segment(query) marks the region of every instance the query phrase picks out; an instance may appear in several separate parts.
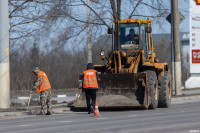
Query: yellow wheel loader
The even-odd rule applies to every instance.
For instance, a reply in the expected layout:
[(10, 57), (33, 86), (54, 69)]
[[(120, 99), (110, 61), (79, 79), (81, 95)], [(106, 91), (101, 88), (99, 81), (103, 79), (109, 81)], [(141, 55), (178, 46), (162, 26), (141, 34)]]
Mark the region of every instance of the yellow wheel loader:
[[(123, 20), (115, 21), (108, 30), (108, 34), (112, 34), (112, 49), (107, 55), (105, 50), (101, 51), (100, 56), (102, 60), (107, 60), (106, 65), (95, 65), (95, 68), (98, 72), (100, 77), (99, 88), (97, 94), (97, 99), (99, 108), (130, 108), (137, 107), (154, 109), (158, 107), (169, 107), (171, 100), (171, 90), (172, 92), (171, 84), (170, 65), (167, 63), (159, 63), (159, 59), (156, 55), (154, 51), (151, 24), (152, 20), (145, 20), (125, 19)], [(85, 94), (81, 93), (80, 97), (76, 101), (74, 105), (75, 108), (86, 108)], [(83, 78), (80, 74), (79, 79), (80, 84)], [(131, 31), (135, 33), (132, 37), (130, 34)], [(114, 29), (111, 27), (115, 27)]]

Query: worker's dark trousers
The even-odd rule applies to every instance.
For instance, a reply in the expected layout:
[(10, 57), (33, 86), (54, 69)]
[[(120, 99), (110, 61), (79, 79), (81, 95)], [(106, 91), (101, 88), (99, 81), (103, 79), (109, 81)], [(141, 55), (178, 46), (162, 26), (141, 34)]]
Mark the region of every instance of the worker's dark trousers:
[[(92, 105), (94, 109), (95, 105), (96, 95), (96, 91), (98, 90), (94, 89), (85, 89), (85, 91), (87, 106), (88, 112), (92, 111), (90, 109), (91, 105)], [(92, 103), (90, 105), (90, 97), (92, 99)]]

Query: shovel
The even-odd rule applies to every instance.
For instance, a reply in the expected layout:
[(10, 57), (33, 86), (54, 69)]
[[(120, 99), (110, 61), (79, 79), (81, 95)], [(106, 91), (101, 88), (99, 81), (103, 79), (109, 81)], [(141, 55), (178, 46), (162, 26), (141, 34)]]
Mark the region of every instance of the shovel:
[(29, 106), (32, 94), (32, 92), (30, 92), (30, 96), (28, 102), (27, 108), (26, 111), (28, 111)]
[(75, 103), (79, 98), (83, 92), (82, 90), (78, 95), (75, 100), (68, 102), (68, 105), (71, 105)]

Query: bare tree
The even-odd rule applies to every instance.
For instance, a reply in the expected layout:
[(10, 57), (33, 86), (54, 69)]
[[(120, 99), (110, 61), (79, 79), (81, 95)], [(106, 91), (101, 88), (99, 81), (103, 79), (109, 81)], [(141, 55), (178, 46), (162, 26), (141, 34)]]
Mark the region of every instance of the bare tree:
[(140, 18), (151, 18), (157, 21), (158, 19), (166, 16), (169, 10), (165, 0), (150, 0), (146, 2), (139, 0), (128, 0), (124, 1), (120, 0), (112, 0), (108, 1), (102, 0), (91, 0), (91, 6), (88, 6), (85, 0), (9, 0), (10, 35), (11, 53), (11, 86), (12, 90), (26, 90), (31, 88), (33, 77), (31, 72), (33, 67), (37, 65), (46, 72), (52, 85), (52, 87), (57, 89), (64, 88), (76, 87), (78, 75), (85, 69), (86, 65), (86, 31), (87, 24), (86, 15), (86, 8), (91, 8), (92, 37), (94, 48), (93, 46), (94, 58), (94, 63), (103, 64), (99, 59), (98, 54), (101, 49), (109, 49), (109, 41), (109, 37), (105, 35), (106, 28), (109, 27), (111, 22), (122, 19), (135, 17)]
[[(134, 16), (141, 17), (149, 17), (155, 19), (162, 17), (166, 17), (168, 10), (169, 6), (166, 5), (170, 3), (158, 0), (153, 0), (146, 2), (141, 1), (143, 0), (130, 0), (126, 1), (116, 0), (105, 1), (101, 0), (92, 0), (91, 6), (88, 6), (84, 0), (78, 1), (80, 0), (54, 0), (56, 1), (50, 0), (9, 0), (9, 4), (10, 10), (9, 9), (10, 27), (10, 34), (11, 32), (10, 38), (12, 41), (12, 43), (16, 43), (16, 40), (29, 37), (34, 37), (39, 32), (44, 31), (48, 31), (44, 33), (46, 34), (54, 32), (59, 36), (59, 34), (66, 34), (65, 30), (75, 31), (70, 37), (75, 37), (81, 35), (79, 31), (86, 32), (83, 30), (87, 23), (86, 18), (86, 12), (84, 11), (84, 7), (89, 7), (92, 12), (92, 17), (91, 23), (94, 27), (99, 26), (105, 25), (105, 26), (109, 27), (111, 21), (127, 18), (136, 17)], [(142, 7), (143, 11), (140, 13)], [(146, 12), (143, 12), (145, 8)]]

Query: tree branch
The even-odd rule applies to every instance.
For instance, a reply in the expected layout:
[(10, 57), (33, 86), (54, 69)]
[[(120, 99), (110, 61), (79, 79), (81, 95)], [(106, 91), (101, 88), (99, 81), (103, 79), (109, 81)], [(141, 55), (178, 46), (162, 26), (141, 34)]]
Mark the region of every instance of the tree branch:
[(113, 18), (115, 22), (117, 19), (116, 9), (115, 4), (115, 0), (110, 0), (111, 8), (113, 12)]
[[(10, 19), (12, 15), (17, 9), (18, 11), (18, 8), (22, 7), (22, 6), (28, 2), (29, 2), (29, 0), (25, 0), (27, 1), (24, 1), (21, 5), (17, 6), (16, 7), (9, 15), (9, 17)], [(10, 1), (9, 3), (11, 3)]]
[(121, 18), (121, 0), (117, 0), (117, 19), (120, 20)]
[(80, 1), (89, 8), (90, 8), (91, 11), (95, 13), (96, 17), (97, 15), (103, 23), (105, 25), (109, 28), (109, 24), (108, 26), (106, 23), (95, 11), (82, 0)]
[(135, 7), (129, 16), (129, 19), (132, 17), (134, 12), (142, 0), (139, 0)]

